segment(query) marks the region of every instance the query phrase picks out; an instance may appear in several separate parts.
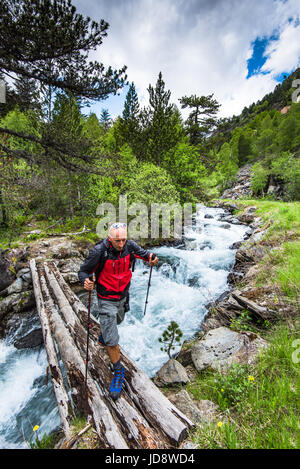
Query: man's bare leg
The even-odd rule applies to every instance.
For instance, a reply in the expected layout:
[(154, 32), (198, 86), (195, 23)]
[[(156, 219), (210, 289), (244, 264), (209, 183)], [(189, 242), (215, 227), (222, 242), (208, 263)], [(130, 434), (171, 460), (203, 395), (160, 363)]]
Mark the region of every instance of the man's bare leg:
[(113, 364), (113, 365), (117, 363), (120, 359), (120, 352), (119, 345), (115, 345), (117, 346), (106, 346), (107, 350), (110, 360)]

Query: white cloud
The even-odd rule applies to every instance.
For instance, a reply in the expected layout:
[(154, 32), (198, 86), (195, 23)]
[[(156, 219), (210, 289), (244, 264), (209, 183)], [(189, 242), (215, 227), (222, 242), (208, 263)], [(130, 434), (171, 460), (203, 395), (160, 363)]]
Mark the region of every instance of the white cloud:
[(300, 24), (295, 24), (289, 23), (281, 33), (279, 39), (271, 41), (266, 49), (265, 54), (268, 58), (262, 68), (263, 71), (270, 72), (274, 76), (278, 75), (284, 71), (288, 72), (292, 71), (295, 65), (299, 64), (300, 52)]
[[(267, 93), (273, 90), (277, 83), (274, 77), (279, 73), (289, 71), (297, 65), (297, 53), (299, 57), (299, 27), (288, 21), (300, 17), (300, 2), (295, 0), (266, 0), (262, 1), (218, 0), (119, 0), (72, 0), (79, 11), (95, 19), (103, 18), (111, 24), (107, 36), (99, 50), (92, 54), (93, 58), (117, 68), (127, 64), (128, 81), (134, 81), (141, 103), (146, 105), (148, 97), (147, 88), (150, 84), (154, 85), (161, 70), (167, 89), (171, 90), (171, 100), (179, 106), (178, 98), (190, 94), (205, 95), (214, 93), (215, 98), (222, 104), (220, 115), (227, 116), (240, 113), (243, 107), (261, 98)], [(280, 31), (279, 39), (271, 42), (267, 50), (268, 58), (263, 68), (271, 73), (256, 75), (248, 79), (247, 61), (253, 54), (251, 43), (258, 37), (270, 37), (276, 31)], [(109, 100), (103, 105), (108, 108)]]

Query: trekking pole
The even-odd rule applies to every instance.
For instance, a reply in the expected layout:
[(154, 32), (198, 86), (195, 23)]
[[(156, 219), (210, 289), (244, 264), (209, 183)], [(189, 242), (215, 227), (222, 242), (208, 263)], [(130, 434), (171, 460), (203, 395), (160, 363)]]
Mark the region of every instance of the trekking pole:
[[(147, 292), (145, 305), (144, 312), (144, 317), (146, 313), (146, 308), (148, 303), (148, 299), (149, 289), (151, 284), (150, 281), (151, 283), (152, 269), (153, 268), (151, 265), (150, 269), (150, 273), (149, 276)], [(156, 256), (153, 252), (152, 255), (152, 259), (150, 260), (154, 260), (156, 257)]]
[[(89, 343), (90, 324), (90, 312), (91, 294), (91, 289), (89, 292), (88, 317), (87, 326), (87, 339), (86, 354), (86, 358), (85, 381), (85, 387), (87, 383), (88, 359)], [(96, 278), (94, 272), (93, 274), (89, 276), (89, 280), (92, 280), (94, 283)]]

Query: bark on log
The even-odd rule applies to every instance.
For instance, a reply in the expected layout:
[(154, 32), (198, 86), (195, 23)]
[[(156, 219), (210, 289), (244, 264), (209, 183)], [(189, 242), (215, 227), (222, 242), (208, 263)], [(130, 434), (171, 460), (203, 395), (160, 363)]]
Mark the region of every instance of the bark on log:
[(46, 299), (45, 302), (46, 310), (50, 319), (50, 324), (65, 367), (73, 401), (77, 408), (86, 415), (91, 415), (93, 419), (96, 431), (104, 448), (121, 449), (128, 449), (128, 446), (117, 424), (114, 420), (96, 385), (88, 373), (87, 380), (87, 384), (85, 387), (85, 366), (84, 361), (64, 322), (56, 309), (47, 287), (46, 280), (40, 270), (40, 280), (43, 293)]
[(65, 387), (56, 352), (51, 333), (49, 321), (45, 311), (45, 307), (40, 286), (39, 278), (35, 261), (33, 258), (30, 262), (30, 266), (37, 309), (41, 324), (44, 342), (48, 360), (51, 377), (54, 391), (58, 406), (59, 413), (64, 434), (67, 439), (71, 439), (70, 420), (73, 415), (72, 407)]
[(268, 319), (275, 319), (276, 315), (273, 311), (269, 310), (265, 307), (260, 306), (256, 303), (241, 295), (236, 291), (232, 291), (231, 294), (233, 298), (237, 300), (239, 304), (246, 308), (254, 314), (259, 319), (265, 320)]
[[(129, 397), (136, 405), (137, 408), (140, 409), (147, 420), (157, 431), (162, 431), (173, 446), (178, 445), (186, 436), (189, 428), (195, 425), (166, 398), (143, 371), (137, 368), (127, 356), (125, 352), (120, 348), (121, 354), (121, 359), (126, 369), (126, 390)], [(65, 281), (56, 266), (54, 262), (49, 262), (48, 265), (55, 276), (60, 286), (73, 308), (79, 316), (82, 322), (86, 324), (87, 316), (87, 310)], [(94, 334), (98, 337), (100, 331), (99, 324), (94, 320)], [(91, 362), (96, 363), (96, 357), (93, 351), (93, 358)], [(102, 374), (102, 367), (99, 363), (98, 366)], [(98, 373), (97, 369), (93, 373)]]

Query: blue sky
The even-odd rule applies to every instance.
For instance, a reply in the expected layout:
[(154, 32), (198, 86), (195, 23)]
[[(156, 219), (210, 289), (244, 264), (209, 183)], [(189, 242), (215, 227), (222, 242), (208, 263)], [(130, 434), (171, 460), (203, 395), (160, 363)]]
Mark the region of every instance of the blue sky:
[[(221, 104), (220, 117), (230, 116), (239, 114), (243, 108), (255, 102), (274, 89), (276, 85), (299, 66), (300, 50), (300, 0), (250, 0), (244, 1), (233, 0), (72, 0), (79, 12), (96, 20), (103, 18), (110, 24), (108, 34), (100, 48), (91, 54), (91, 58), (117, 69), (127, 64), (128, 81), (135, 83), (141, 106), (148, 105), (148, 94), (147, 89), (150, 83), (154, 85), (161, 70), (167, 88), (171, 90), (171, 101), (180, 108), (179, 100), (182, 96), (194, 94), (198, 96), (212, 94)], [(102, 102), (94, 103), (85, 113), (94, 112), (99, 116), (103, 108), (108, 109), (113, 119), (122, 113), (127, 89), (123, 89), (119, 96), (113, 96)]]

